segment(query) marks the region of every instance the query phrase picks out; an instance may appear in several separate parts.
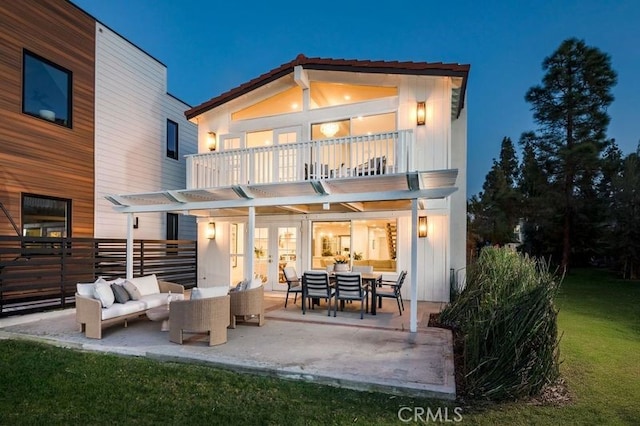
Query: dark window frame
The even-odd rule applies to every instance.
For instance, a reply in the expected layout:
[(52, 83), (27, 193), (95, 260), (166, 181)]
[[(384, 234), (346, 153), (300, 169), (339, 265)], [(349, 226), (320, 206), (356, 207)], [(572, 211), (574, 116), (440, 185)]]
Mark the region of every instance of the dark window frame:
[(21, 223), (21, 232), (24, 237), (25, 213), (25, 197), (27, 197), (64, 202), (66, 205), (65, 229), (66, 233), (65, 238), (69, 238), (72, 237), (72, 199), (63, 198), (31, 193), (21, 193), (21, 211), (20, 215)]
[[(166, 156), (175, 160), (179, 160), (179, 124), (171, 119), (167, 119), (166, 136)], [(171, 134), (170, 130), (171, 126), (175, 126), (175, 133), (173, 139), (175, 140), (170, 140)], [(172, 142), (175, 146), (175, 150), (169, 148)]]
[(179, 240), (179, 215), (174, 213), (166, 213), (166, 240)]
[[(26, 49), (23, 49), (22, 62), (22, 112), (27, 115), (64, 127), (73, 128), (73, 72), (45, 58)], [(27, 110), (27, 102), (25, 102), (27, 94), (26, 91), (27, 86), (26, 82), (27, 64), (27, 56), (33, 59), (41, 62), (67, 75), (67, 91), (66, 96), (67, 100), (66, 111), (67, 114), (66, 121), (53, 119), (48, 119), (36, 112)]]

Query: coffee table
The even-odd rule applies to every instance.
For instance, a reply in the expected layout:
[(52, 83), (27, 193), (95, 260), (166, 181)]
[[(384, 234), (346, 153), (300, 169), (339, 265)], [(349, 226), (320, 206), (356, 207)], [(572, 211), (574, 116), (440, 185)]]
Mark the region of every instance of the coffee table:
[(162, 321), (161, 327), (161, 331), (169, 331), (169, 305), (159, 306), (154, 308), (148, 309), (146, 312), (147, 317), (152, 321)]

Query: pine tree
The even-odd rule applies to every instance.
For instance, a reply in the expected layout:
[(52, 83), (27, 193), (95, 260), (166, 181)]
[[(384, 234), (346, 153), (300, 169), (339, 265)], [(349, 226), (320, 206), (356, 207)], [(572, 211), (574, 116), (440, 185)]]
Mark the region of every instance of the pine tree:
[(562, 218), (562, 243), (561, 266), (565, 269), (569, 267), (577, 223), (581, 223), (580, 231), (588, 231), (584, 226), (584, 217), (578, 215), (580, 207), (591, 206), (588, 201), (594, 197), (593, 188), (598, 178), (601, 154), (607, 147), (606, 130), (609, 123), (607, 108), (613, 100), (611, 90), (616, 82), (616, 73), (611, 67), (609, 56), (596, 48), (587, 46), (583, 40), (572, 39), (564, 40), (554, 53), (543, 61), (543, 68), (546, 72), (541, 85), (530, 88), (524, 98), (531, 104), (535, 120), (539, 127), (538, 134), (531, 140), (542, 161), (549, 169), (550, 189), (558, 194), (557, 214)]

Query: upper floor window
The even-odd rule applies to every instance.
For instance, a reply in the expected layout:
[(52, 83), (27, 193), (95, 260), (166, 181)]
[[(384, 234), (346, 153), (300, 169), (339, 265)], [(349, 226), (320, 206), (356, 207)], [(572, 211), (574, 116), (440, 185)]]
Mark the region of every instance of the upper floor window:
[(301, 87), (292, 87), (268, 98), (251, 105), (245, 108), (232, 113), (232, 120), (239, 120), (256, 118), (296, 112), (302, 111), (302, 105), (303, 99)]
[(398, 95), (398, 90), (396, 87), (372, 86), (334, 83), (315, 81), (310, 82), (310, 109), (329, 107), (373, 100)]
[(32, 53), (25, 50), (23, 56), (23, 96), (22, 108), (24, 113), (64, 126), (72, 128), (72, 72)]
[(178, 160), (178, 123), (168, 119), (167, 120), (166, 145), (167, 157)]
[(22, 194), (22, 230), (23, 236), (32, 237), (70, 237), (71, 200), (40, 196), (29, 194)]
[(326, 139), (353, 136), (362, 136), (397, 131), (397, 122), (396, 113), (387, 113), (368, 116), (360, 116), (348, 119), (334, 121), (321, 123), (315, 123), (311, 125), (311, 132), (312, 140)]

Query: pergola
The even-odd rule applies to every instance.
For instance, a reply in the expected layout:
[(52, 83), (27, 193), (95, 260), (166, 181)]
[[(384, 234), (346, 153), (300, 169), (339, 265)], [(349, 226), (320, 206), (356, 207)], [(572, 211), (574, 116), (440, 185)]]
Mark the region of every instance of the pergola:
[[(349, 211), (368, 211), (374, 205), (384, 204), (388, 208), (392, 203), (397, 208), (411, 209), (411, 255), (410, 268), (411, 302), (410, 331), (417, 332), (417, 274), (418, 210), (428, 200), (445, 198), (457, 190), (455, 183), (458, 173), (457, 169), (421, 171), (361, 177), (356, 177), (261, 184), (242, 184), (225, 187), (197, 189), (168, 190), (144, 193), (113, 195), (105, 197), (114, 204), (115, 209), (128, 215), (126, 268), (128, 279), (133, 275), (133, 222), (135, 213), (164, 212), (180, 212), (195, 216), (210, 217), (214, 211), (219, 215), (247, 215), (247, 242), (254, 239), (256, 213), (279, 211), (305, 213), (325, 211), (332, 207)], [(254, 269), (253, 259), (247, 264), (247, 276), (252, 277)]]

